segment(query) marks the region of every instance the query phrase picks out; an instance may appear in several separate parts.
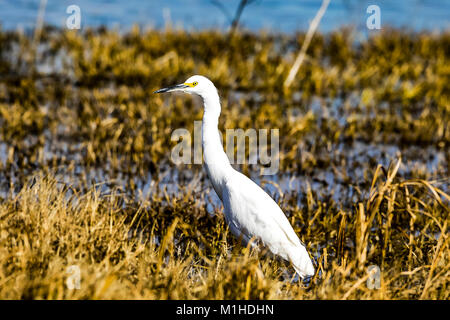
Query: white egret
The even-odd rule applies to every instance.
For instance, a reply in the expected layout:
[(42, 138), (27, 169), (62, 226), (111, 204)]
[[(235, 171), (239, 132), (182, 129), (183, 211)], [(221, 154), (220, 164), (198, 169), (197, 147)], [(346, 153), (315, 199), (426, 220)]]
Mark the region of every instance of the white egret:
[(269, 249), (272, 253), (290, 261), (301, 278), (314, 275), (314, 267), (306, 249), (299, 239), (283, 212), (274, 200), (259, 186), (245, 175), (235, 170), (231, 165), (222, 145), (218, 129), (218, 121), (221, 111), (220, 101), (218, 91), (212, 82), (204, 76), (195, 75), (191, 77), (184, 83), (154, 91), (158, 93), (180, 91), (191, 94), (197, 94), (203, 99), (204, 109), (202, 128), (202, 143), (205, 167), (210, 180), (224, 207), (226, 221), (232, 233), (246, 244), (253, 238), (258, 240)]

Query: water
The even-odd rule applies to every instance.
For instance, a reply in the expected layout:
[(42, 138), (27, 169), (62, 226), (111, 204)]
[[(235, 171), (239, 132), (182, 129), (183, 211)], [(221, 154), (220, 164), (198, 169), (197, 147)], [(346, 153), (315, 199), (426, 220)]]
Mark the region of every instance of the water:
[[(402, 154), (402, 164), (399, 169), (398, 176), (408, 178), (415, 172), (421, 172), (433, 180), (437, 179), (439, 187), (445, 191), (449, 189), (449, 179), (439, 179), (439, 177), (448, 177), (446, 152), (429, 145), (423, 148), (413, 145), (401, 147), (393, 144), (355, 141), (351, 143), (340, 142), (328, 150), (317, 151), (317, 157), (330, 159), (335, 171), (328, 168), (315, 168), (311, 170), (304, 170), (300, 173), (277, 174), (270, 176), (259, 176), (259, 165), (252, 167), (249, 173), (252, 179), (264, 188), (274, 199), (279, 199), (284, 194), (293, 192), (299, 194), (298, 204), (301, 208), (309, 188), (314, 192), (319, 200), (331, 199), (344, 208), (349, 208), (366, 195), (376, 166), (370, 164), (379, 163), (386, 168)], [(63, 137), (53, 136), (48, 129), (44, 136), (48, 136), (43, 148), (44, 154), (43, 163), (39, 164), (32, 171), (14, 166), (8, 170), (0, 169), (0, 198), (6, 198), (10, 193), (17, 194), (27, 177), (34, 176), (40, 171), (39, 167), (48, 167), (58, 180), (77, 189), (94, 186), (104, 193), (110, 193), (114, 189), (144, 202), (149, 201), (154, 194), (165, 194), (175, 196), (187, 190), (191, 190), (203, 199), (197, 205), (206, 204), (207, 212), (212, 213), (222, 205), (206, 176), (205, 170), (199, 165), (189, 168), (183, 165), (176, 167), (164, 162), (159, 169), (159, 178), (154, 177), (150, 172), (140, 175), (135, 167), (124, 171), (113, 170), (110, 162), (106, 158), (103, 167), (92, 167), (83, 165), (81, 157), (83, 146)], [(0, 168), (7, 168), (8, 144), (0, 142)], [(62, 158), (74, 164), (69, 166), (63, 165), (52, 167), (52, 163), (59, 162)], [(24, 140), (31, 144), (36, 143), (33, 135)], [(366, 190), (363, 195), (358, 196), (355, 187)], [(136, 188), (130, 191), (130, 180), (133, 180)], [(236, 169), (242, 171), (241, 166), (235, 165)], [(345, 156), (345, 163), (338, 160)], [(344, 178), (351, 177), (351, 183)], [(10, 189), (15, 184), (15, 190)]]
[[(45, 13), (45, 23), (59, 27), (65, 27), (67, 17), (66, 8), (73, 3), (81, 8), (81, 27), (97, 27), (103, 25), (125, 31), (137, 24), (143, 27), (163, 28), (169, 22), (172, 26), (192, 30), (211, 28), (226, 29), (230, 24), (229, 20), (223, 12), (209, 0), (170, 0), (166, 1), (116, 0), (48, 0)], [(372, 1), (348, 0), (332, 0), (321, 22), (319, 30), (323, 32), (331, 31), (343, 25), (353, 25), (360, 31), (367, 33), (366, 21), (370, 14), (366, 13), (367, 7), (372, 4), (378, 5), (381, 10), (381, 27), (387, 26), (404, 27), (414, 30), (448, 30), (450, 26), (450, 0), (415, 0), (405, 1), (383, 0)], [(257, 30), (262, 29), (277, 32), (290, 32), (307, 29), (310, 21), (315, 15), (322, 1), (317, 0), (285, 0), (281, 1), (269, 0), (256, 0), (245, 9), (241, 18), (241, 23), (246, 29)], [(0, 23), (3, 29), (30, 29), (35, 26), (40, 0), (0, 0)], [(221, 0), (229, 16), (233, 16), (240, 0)]]

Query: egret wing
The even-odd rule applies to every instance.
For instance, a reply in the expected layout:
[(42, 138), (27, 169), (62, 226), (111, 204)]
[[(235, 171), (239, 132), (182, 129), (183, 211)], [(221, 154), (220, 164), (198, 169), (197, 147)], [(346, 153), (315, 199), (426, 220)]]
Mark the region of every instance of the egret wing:
[(254, 182), (244, 175), (236, 171), (236, 175), (227, 182), (227, 190), (224, 202), (225, 209), (229, 219), (248, 237), (257, 237), (270, 246), (270, 243), (282, 243), (288, 241), (294, 246), (299, 246), (301, 243), (285, 215), (276, 202), (260, 187)]

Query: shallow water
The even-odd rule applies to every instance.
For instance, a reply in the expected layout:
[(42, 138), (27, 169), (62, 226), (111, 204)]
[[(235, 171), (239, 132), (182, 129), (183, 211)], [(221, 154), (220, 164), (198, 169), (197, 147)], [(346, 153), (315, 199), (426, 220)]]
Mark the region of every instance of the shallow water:
[[(357, 142), (351, 143), (340, 143), (333, 145), (329, 151), (324, 150), (320, 156), (328, 156), (334, 168), (315, 168), (306, 172), (290, 173), (279, 172), (274, 175), (259, 175), (259, 165), (253, 165), (249, 173), (252, 179), (266, 190), (276, 200), (281, 200), (284, 194), (298, 194), (298, 205), (302, 207), (309, 188), (320, 200), (331, 199), (341, 207), (348, 208), (367, 195), (368, 187), (377, 164), (382, 164), (387, 171), (390, 163), (402, 155), (402, 164), (399, 169), (398, 177), (409, 178), (412, 172), (424, 172), (430, 180), (442, 178), (437, 183), (444, 191), (448, 190), (450, 181), (441, 177), (448, 177), (448, 154), (431, 146), (426, 147), (408, 146), (401, 147), (390, 144)], [(86, 167), (80, 163), (82, 148), (80, 144), (50, 138), (44, 145), (44, 161), (60, 182), (83, 189), (95, 186), (103, 193), (123, 192), (140, 201), (148, 201), (154, 193), (176, 195), (188, 190), (203, 194), (207, 209), (211, 213), (222, 206), (209, 181), (201, 164), (190, 167), (183, 165), (176, 166), (170, 163), (161, 164), (157, 176), (148, 171), (145, 175), (138, 174), (136, 168), (129, 168), (127, 172), (112, 170), (111, 165), (107, 160), (102, 167)], [(11, 192), (18, 192), (25, 181), (23, 178), (32, 174), (13, 165), (9, 171), (0, 170), (0, 197), (4, 198)], [(7, 161), (7, 145), (0, 142), (0, 165), (5, 168)], [(61, 165), (52, 168), (51, 164), (55, 159), (68, 161), (74, 164), (70, 166)], [(135, 185), (134, 190), (129, 190), (131, 179)], [(338, 160), (344, 155), (346, 161), (343, 163)], [(357, 189), (366, 190), (360, 195)], [(241, 170), (241, 166), (233, 165), (236, 169)], [(166, 153), (170, 154), (171, 150), (169, 146)], [(9, 188), (15, 186), (14, 191)]]
[[(213, 28), (226, 29), (229, 25), (229, 20), (223, 12), (209, 0), (189, 0), (149, 1), (130, 0), (126, 1), (116, 0), (109, 1), (99, 0), (48, 0), (45, 15), (45, 23), (59, 27), (65, 27), (65, 22), (68, 16), (65, 9), (70, 5), (75, 4), (80, 7), (82, 16), (82, 27), (97, 27), (103, 25), (121, 30), (129, 30), (132, 25), (136, 24), (146, 27), (162, 28), (169, 22), (176, 27), (182, 27), (186, 29), (194, 29)], [(381, 22), (383, 26), (388, 25), (416, 30), (442, 30), (449, 27), (450, 2), (435, 0), (394, 1), (384, 0), (373, 1), (347, 0), (333, 0), (330, 4), (328, 9), (321, 22), (319, 30), (326, 33), (343, 25), (355, 25), (362, 33), (367, 33), (366, 20), (370, 16), (366, 12), (367, 7), (372, 4), (377, 4), (381, 10)], [(245, 9), (242, 15), (241, 22), (243, 26), (252, 30), (264, 29), (279, 32), (288, 32), (307, 29), (310, 21), (320, 6), (321, 1), (311, 1), (287, 0), (283, 1), (265, 0), (257, 0)], [(0, 0), (0, 21), (3, 28), (8, 29), (24, 28), (29, 29), (34, 27), (40, 2), (39, 0), (24, 0), (16, 1)], [(221, 1), (231, 17), (238, 6), (239, 0)]]

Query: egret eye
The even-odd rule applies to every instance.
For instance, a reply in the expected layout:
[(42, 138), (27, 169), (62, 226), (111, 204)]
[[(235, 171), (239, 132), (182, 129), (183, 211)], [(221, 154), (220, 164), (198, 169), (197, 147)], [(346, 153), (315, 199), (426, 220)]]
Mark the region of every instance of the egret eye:
[(194, 83), (193, 81), (193, 86), (195, 86), (199, 83), (196, 81)]

